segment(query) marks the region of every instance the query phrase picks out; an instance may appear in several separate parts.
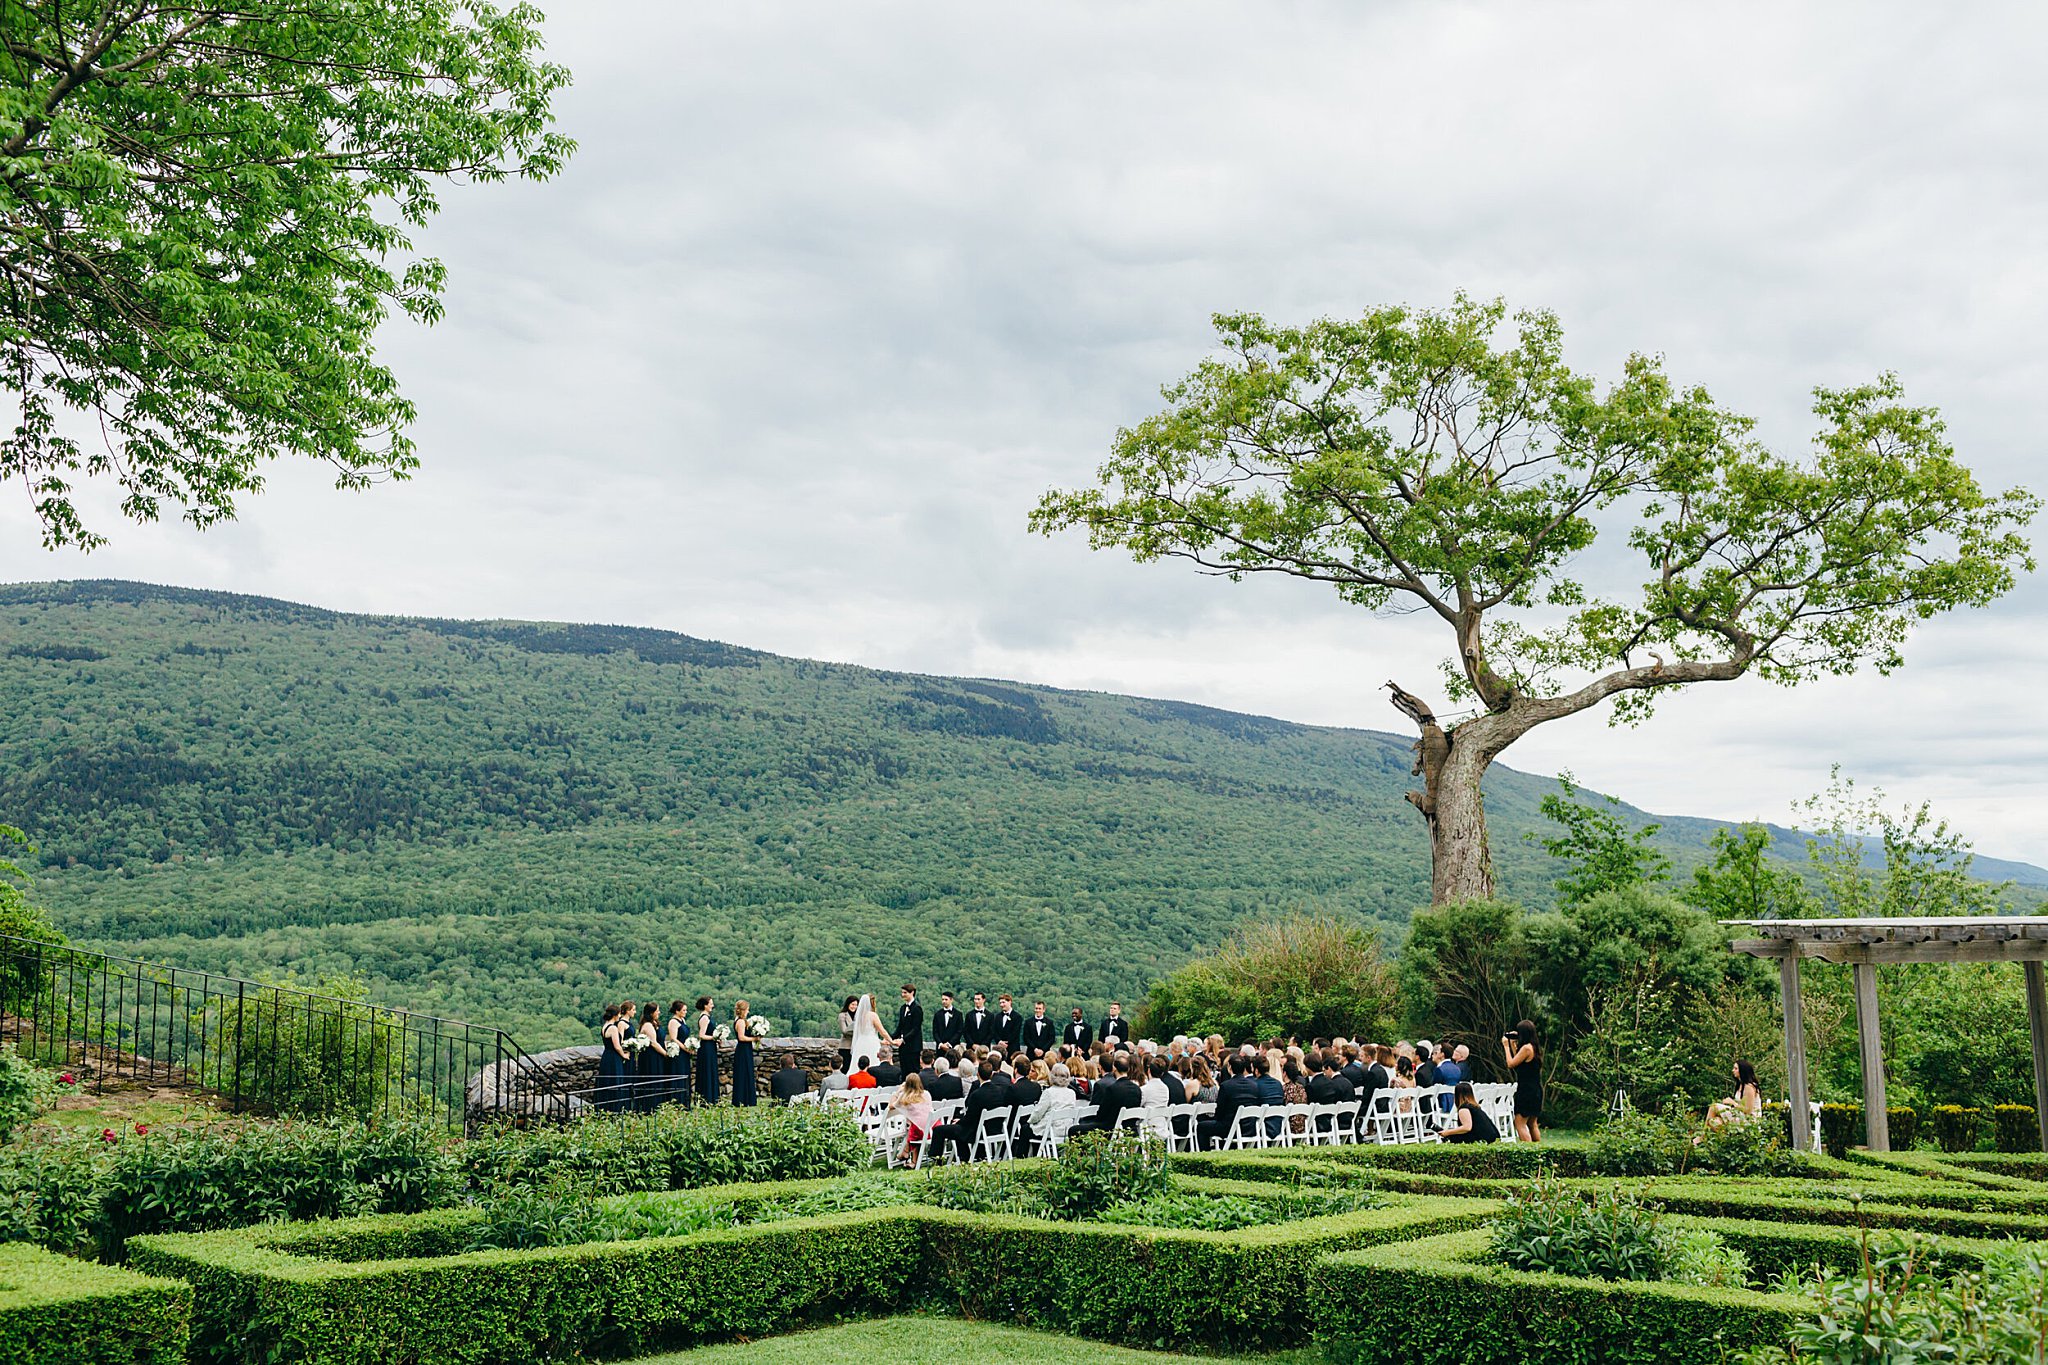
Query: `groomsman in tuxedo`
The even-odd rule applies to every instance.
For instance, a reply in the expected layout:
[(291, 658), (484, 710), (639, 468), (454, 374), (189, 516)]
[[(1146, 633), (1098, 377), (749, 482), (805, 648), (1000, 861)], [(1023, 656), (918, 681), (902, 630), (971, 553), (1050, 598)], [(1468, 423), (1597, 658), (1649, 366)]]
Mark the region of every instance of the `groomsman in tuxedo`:
[(941, 1048), (960, 1045), (964, 1037), (964, 1016), (955, 1007), (955, 997), (951, 991), (942, 992), (940, 1008), (933, 1017), (932, 1037), (934, 1045)]
[(965, 1042), (971, 1046), (988, 1046), (995, 1040), (994, 1015), (988, 1010), (985, 994), (978, 991), (972, 995), (971, 1007), (966, 1016), (964, 1031)]
[(1055, 1046), (1057, 1040), (1053, 1023), (1046, 1017), (1044, 1001), (1034, 1002), (1033, 1017), (1025, 1022), (1023, 1030), (1023, 1045), (1028, 1056), (1034, 1059), (1042, 1057)]
[(1005, 1044), (1013, 1054), (1021, 1045), (1023, 1020), (1014, 1010), (1012, 997), (1006, 994), (998, 997), (998, 1010), (993, 1026), (994, 1042)]
[(1108, 1017), (1104, 1020), (1099, 1031), (1100, 1039), (1114, 1049), (1128, 1047), (1130, 1032), (1128, 1022), (1121, 1017), (1121, 1006), (1119, 1002), (1112, 1002), (1109, 1007)]
[(1065, 1044), (1080, 1049), (1084, 1055), (1093, 1044), (1093, 1029), (1086, 1023), (1082, 1009), (1077, 1007), (1072, 1010), (1070, 1022), (1065, 1026), (1061, 1041)]
[(908, 1071), (917, 1067), (923, 1048), (923, 1010), (916, 998), (916, 987), (906, 984), (901, 987), (902, 1002), (894, 1036), (891, 1040), (898, 1064)]

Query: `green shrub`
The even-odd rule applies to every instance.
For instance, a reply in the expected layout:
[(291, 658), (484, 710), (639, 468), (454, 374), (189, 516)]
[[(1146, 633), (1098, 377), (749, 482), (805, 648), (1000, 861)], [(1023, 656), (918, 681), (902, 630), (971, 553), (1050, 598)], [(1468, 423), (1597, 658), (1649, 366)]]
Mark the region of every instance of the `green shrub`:
[(1660, 1280), (1668, 1283), (1717, 1288), (1744, 1288), (1749, 1278), (1749, 1264), (1740, 1251), (1728, 1245), (1718, 1233), (1705, 1229), (1666, 1228), (1659, 1229)]
[(1369, 1191), (1290, 1189), (1268, 1196), (1216, 1194), (1177, 1187), (1139, 1201), (1115, 1205), (1097, 1214), (1098, 1223), (1219, 1232), (1351, 1212), (1376, 1206), (1378, 1198)]
[(1780, 1126), (1760, 1121), (1736, 1121), (1721, 1127), (1704, 1129), (1681, 1169), (1730, 1176), (1778, 1176), (1798, 1173), (1801, 1169), (1801, 1156), (1787, 1148)]
[(1165, 1192), (1169, 1183), (1166, 1143), (1149, 1134), (1141, 1136), (1120, 1131), (1082, 1134), (1067, 1141), (1045, 1177), (1047, 1203), (1061, 1216), (1078, 1219), (1091, 1217), (1112, 1206), (1141, 1201)]
[(1974, 1151), (1977, 1145), (1982, 1111), (1978, 1108), (1953, 1105), (1934, 1105), (1929, 1112), (1929, 1130), (1943, 1152), (1958, 1153)]
[(288, 1118), (372, 1117), (384, 1107), (391, 1079), (402, 1071), (404, 1028), (392, 1010), (369, 1004), (367, 984), (352, 976), (323, 978), (312, 993), (292, 994), (270, 989), (216, 1001), (207, 1023), (208, 1041), (217, 1061), (216, 1073), (229, 1097)]
[(1509, 1195), (1507, 1211), (1491, 1225), (1493, 1259), (1516, 1270), (1549, 1272), (1584, 1278), (1649, 1281), (1663, 1278), (1663, 1250), (1659, 1235), (1657, 1212), (1616, 1188), (1584, 1193), (1546, 1179), (1529, 1190)]
[(2032, 1106), (2015, 1104), (2000, 1104), (1993, 1108), (1993, 1144), (1996, 1151), (2003, 1153), (2034, 1153), (2042, 1150), (2036, 1111)]
[(518, 1249), (577, 1244), (601, 1240), (602, 1226), (595, 1199), (584, 1192), (557, 1182), (544, 1186), (516, 1185), (485, 1203), (465, 1250)]
[(0, 1144), (9, 1141), (18, 1131), (48, 1112), (57, 1094), (58, 1084), (56, 1075), (19, 1056), (14, 1042), (0, 1043)]
[(744, 1183), (824, 1178), (865, 1169), (873, 1152), (852, 1115), (837, 1106), (722, 1106), (684, 1110), (670, 1106), (650, 1115), (595, 1116), (564, 1125), (535, 1129), (503, 1129), (463, 1142), (457, 1153), (471, 1189), (484, 1190), (503, 1183), (544, 1183), (557, 1176), (574, 1181), (595, 1195)]
[(183, 1282), (149, 1277), (126, 1269), (95, 1265), (24, 1245), (0, 1246), (0, 1359), (15, 1365), (177, 1365), (186, 1358), (194, 1291)]
[(1689, 1126), (1672, 1122), (1671, 1117), (1633, 1109), (1600, 1123), (1586, 1144), (1583, 1156), (1588, 1170), (1597, 1175), (1627, 1177), (1675, 1174), (1684, 1160), (1690, 1143)]
[(1823, 1103), (1820, 1112), (1821, 1140), (1823, 1149), (1828, 1155), (1839, 1159), (1864, 1136), (1864, 1118), (1862, 1105)]
[(1888, 1108), (1889, 1132), (1891, 1147), (1895, 1150), (1904, 1151), (1913, 1149), (1917, 1145), (1918, 1131), (1918, 1113), (1914, 1108), (1905, 1106)]

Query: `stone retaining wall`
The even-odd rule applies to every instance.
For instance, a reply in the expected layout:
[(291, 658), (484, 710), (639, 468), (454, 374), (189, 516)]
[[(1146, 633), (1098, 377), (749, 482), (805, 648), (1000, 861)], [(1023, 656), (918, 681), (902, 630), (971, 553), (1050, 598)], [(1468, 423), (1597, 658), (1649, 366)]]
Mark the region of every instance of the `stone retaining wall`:
[[(568, 1093), (572, 1114), (588, 1109), (588, 1097), (595, 1088), (600, 1046), (582, 1045), (529, 1055), (518, 1060), (491, 1064), (468, 1078), (466, 1118), (471, 1125), (494, 1118), (528, 1116), (548, 1109), (551, 1097)], [(813, 1086), (839, 1064), (840, 1044), (838, 1038), (772, 1037), (755, 1044), (757, 1092), (764, 1098), (768, 1095), (770, 1077), (792, 1060), (809, 1075)], [(721, 1081), (729, 1091), (731, 1076), (731, 1044), (720, 1049)]]

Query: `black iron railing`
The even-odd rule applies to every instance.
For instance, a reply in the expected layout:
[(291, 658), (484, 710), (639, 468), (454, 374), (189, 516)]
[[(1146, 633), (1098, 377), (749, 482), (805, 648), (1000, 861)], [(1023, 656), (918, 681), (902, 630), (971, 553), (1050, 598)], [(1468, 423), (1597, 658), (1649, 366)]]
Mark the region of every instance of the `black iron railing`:
[(87, 1089), (137, 1083), (194, 1089), (231, 1110), (286, 1116), (369, 1118), (420, 1111), (457, 1127), (485, 1118), (549, 1120), (568, 1117), (572, 1102), (504, 1031), (336, 996), (0, 935), (0, 1036), (41, 1064), (72, 1070)]

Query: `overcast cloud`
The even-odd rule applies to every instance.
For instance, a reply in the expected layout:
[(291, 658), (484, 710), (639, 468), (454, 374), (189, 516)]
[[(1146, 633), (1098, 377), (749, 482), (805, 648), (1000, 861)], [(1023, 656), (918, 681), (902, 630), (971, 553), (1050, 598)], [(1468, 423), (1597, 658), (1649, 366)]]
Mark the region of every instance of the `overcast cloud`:
[[(356, 611), (627, 622), (820, 658), (1176, 697), (1318, 723), (1401, 729), (1377, 687), (1389, 677), (1433, 694), (1442, 643), (1425, 621), (1375, 621), (1298, 582), (1230, 585), (1025, 533), (1025, 516), (1043, 488), (1090, 478), (1117, 426), (1140, 419), (1207, 347), (1211, 312), (1249, 309), (1294, 322), (1393, 301), (1439, 305), (1461, 288), (1559, 312), (1574, 364), (1611, 377), (1630, 350), (1661, 351), (1673, 373), (1758, 416), (1774, 444), (1805, 444), (1807, 391), (1896, 369), (1990, 482), (2044, 487), (2039, 401), (2048, 388), (2047, 11), (2038, 6), (1808, 5), (692, 5), (556, 0), (548, 46), (577, 76), (560, 118), (583, 150), (555, 183), (455, 190), (422, 245), (451, 267), (447, 319), (429, 332), (393, 324), (384, 346), (419, 408), (420, 476), (361, 496), (333, 494), (315, 470), (280, 469), (234, 527), (128, 529), (93, 556), (42, 553), (15, 497), (0, 500), (0, 579), (127, 577), (274, 595)], [(1575, 774), (1653, 810), (1779, 820), (1838, 763), (1901, 799), (1931, 799), (1992, 854), (2048, 863), (2048, 741), (2036, 680), (2048, 675), (2048, 590), (2033, 580), (2005, 604), (1921, 631), (1904, 671), (1786, 691), (1753, 681), (1699, 688), (1635, 731), (1581, 716), (1512, 749), (1515, 767)]]

